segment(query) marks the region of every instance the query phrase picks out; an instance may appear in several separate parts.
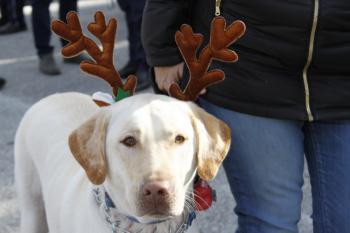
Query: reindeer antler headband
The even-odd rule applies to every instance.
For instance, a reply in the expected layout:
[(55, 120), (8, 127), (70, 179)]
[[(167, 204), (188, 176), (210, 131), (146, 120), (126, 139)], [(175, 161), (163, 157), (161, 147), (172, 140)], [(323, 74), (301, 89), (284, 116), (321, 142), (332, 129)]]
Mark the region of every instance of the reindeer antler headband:
[[(227, 27), (224, 17), (215, 17), (212, 22), (209, 44), (202, 51), (197, 59), (197, 51), (203, 42), (203, 35), (193, 33), (192, 28), (188, 25), (183, 25), (180, 30), (175, 34), (175, 39), (189, 70), (190, 78), (188, 85), (183, 92), (176, 83), (169, 88), (170, 95), (180, 100), (193, 101), (197, 98), (201, 91), (209, 86), (224, 80), (224, 73), (220, 70), (213, 70), (208, 72), (209, 67), (213, 59), (220, 60), (226, 62), (236, 62), (238, 58), (237, 53), (227, 48), (245, 33), (245, 24), (241, 21), (236, 21)], [(69, 42), (62, 50), (62, 55), (66, 57), (73, 57), (78, 55), (85, 50), (94, 61), (83, 61), (80, 65), (81, 69), (87, 73), (94, 75), (106, 81), (112, 88), (115, 101), (134, 94), (137, 81), (135, 75), (129, 75), (124, 84), (113, 64), (114, 45), (117, 26), (117, 21), (113, 18), (106, 24), (105, 18), (102, 12), (98, 11), (95, 15), (95, 22), (88, 25), (88, 30), (101, 41), (102, 51), (95, 42), (83, 34), (78, 16), (74, 11), (67, 14), (67, 23), (55, 19), (52, 23), (52, 29), (56, 34)], [(100, 106), (106, 106), (111, 104), (97, 99), (93, 100)]]
[[(80, 65), (81, 69), (87, 73), (98, 77), (106, 81), (112, 87), (114, 96), (117, 100), (130, 95), (134, 95), (136, 84), (136, 77), (133, 75), (129, 75), (125, 83), (122, 81), (118, 72), (115, 68), (113, 62), (114, 47), (117, 25), (117, 21), (113, 18), (109, 20), (108, 24), (106, 24), (104, 14), (98, 11), (95, 15), (95, 22), (88, 25), (88, 30), (101, 41), (102, 51), (95, 42), (83, 34), (78, 16), (75, 12), (69, 12), (67, 15), (67, 24), (61, 21), (55, 20), (52, 23), (52, 30), (58, 35), (69, 42), (71, 42), (62, 49), (62, 55), (66, 57), (73, 57), (78, 55), (85, 50), (94, 61), (83, 61)], [(105, 106), (110, 104), (100, 101), (94, 101), (100, 106)]]
[(241, 21), (236, 21), (226, 28), (226, 20), (222, 17), (215, 17), (212, 21), (211, 26), (210, 39), (209, 43), (201, 52), (197, 59), (197, 52), (203, 41), (203, 35), (193, 33), (192, 28), (188, 25), (182, 25), (180, 31), (176, 31), (175, 38), (177, 45), (181, 52), (190, 74), (190, 78), (186, 88), (183, 92), (176, 83), (170, 87), (170, 95), (178, 99), (189, 101), (187, 100), (195, 101), (203, 89), (207, 88), (209, 86), (217, 83), (223, 81), (225, 76), (223, 71), (219, 70), (214, 70), (207, 72), (213, 59), (219, 60), (225, 62), (236, 62), (238, 59), (238, 55), (233, 51), (227, 48), (244, 34), (245, 30), (245, 24)]

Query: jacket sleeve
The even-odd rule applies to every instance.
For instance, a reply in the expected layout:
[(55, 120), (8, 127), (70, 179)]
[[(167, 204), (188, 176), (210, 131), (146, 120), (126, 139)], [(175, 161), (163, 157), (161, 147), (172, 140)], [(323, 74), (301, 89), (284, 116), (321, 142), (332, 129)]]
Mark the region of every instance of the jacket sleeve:
[(150, 66), (167, 66), (174, 65), (182, 61), (181, 55), (177, 48), (174, 38), (175, 33), (183, 23), (188, 23), (189, 19), (189, 0), (148, 0), (146, 3), (143, 15), (142, 32), (142, 42), (146, 53), (147, 61)]

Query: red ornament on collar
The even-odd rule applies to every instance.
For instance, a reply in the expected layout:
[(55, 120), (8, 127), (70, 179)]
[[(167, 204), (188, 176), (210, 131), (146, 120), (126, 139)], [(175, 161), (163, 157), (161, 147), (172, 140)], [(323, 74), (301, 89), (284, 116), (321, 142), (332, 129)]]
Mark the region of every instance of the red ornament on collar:
[(197, 211), (204, 211), (210, 208), (212, 204), (213, 201), (216, 201), (216, 197), (215, 190), (213, 190), (207, 182), (201, 179), (199, 179), (199, 180), (194, 186), (194, 197)]

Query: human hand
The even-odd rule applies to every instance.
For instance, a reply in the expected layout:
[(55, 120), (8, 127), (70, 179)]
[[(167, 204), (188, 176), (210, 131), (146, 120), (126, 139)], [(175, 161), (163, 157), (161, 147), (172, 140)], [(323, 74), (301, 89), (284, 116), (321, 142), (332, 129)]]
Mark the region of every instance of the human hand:
[(174, 83), (178, 83), (181, 79), (183, 75), (183, 71), (184, 63), (182, 62), (173, 66), (158, 66), (154, 67), (155, 79), (155, 81), (157, 85), (160, 90), (168, 93), (169, 91), (170, 86)]

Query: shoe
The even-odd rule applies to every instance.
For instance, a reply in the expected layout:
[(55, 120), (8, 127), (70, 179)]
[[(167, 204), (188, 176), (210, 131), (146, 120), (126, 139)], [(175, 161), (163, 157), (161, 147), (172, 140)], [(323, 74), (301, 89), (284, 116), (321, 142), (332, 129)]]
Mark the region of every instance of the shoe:
[(69, 58), (63, 58), (63, 62), (65, 63), (74, 64), (79, 64), (83, 61), (87, 60), (91, 60), (91, 58), (87, 55), (83, 53), (75, 57)]
[(2, 78), (0, 78), (0, 90), (5, 86), (6, 82), (6, 80)]
[(148, 70), (144, 68), (139, 68), (136, 72), (135, 74), (137, 78), (137, 82), (136, 91), (141, 91), (145, 89), (146, 89), (151, 86), (151, 79), (150, 79)]
[(6, 23), (0, 27), (0, 35), (9, 34), (10, 34), (27, 30), (26, 24), (23, 21), (22, 23), (18, 22), (8, 22)]
[(119, 73), (122, 78), (122, 79), (126, 79), (128, 75), (133, 74), (135, 74), (137, 72), (139, 64), (138, 64), (134, 62), (129, 61), (124, 67), (119, 70)]
[(52, 53), (47, 53), (49, 54), (44, 54), (39, 56), (39, 69), (43, 74), (52, 75), (57, 75), (62, 73), (56, 63)]

